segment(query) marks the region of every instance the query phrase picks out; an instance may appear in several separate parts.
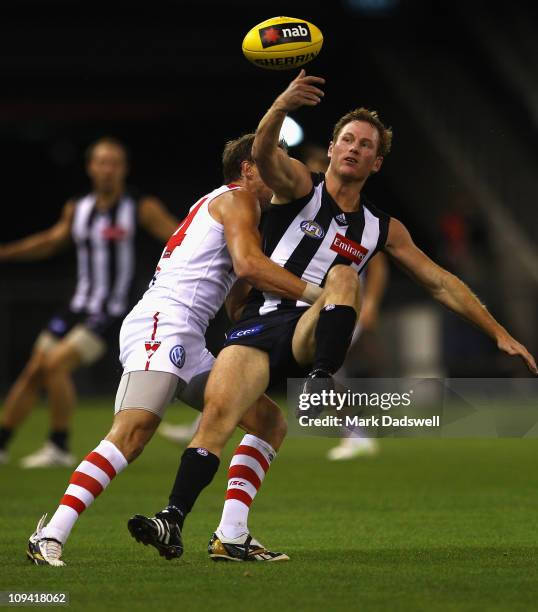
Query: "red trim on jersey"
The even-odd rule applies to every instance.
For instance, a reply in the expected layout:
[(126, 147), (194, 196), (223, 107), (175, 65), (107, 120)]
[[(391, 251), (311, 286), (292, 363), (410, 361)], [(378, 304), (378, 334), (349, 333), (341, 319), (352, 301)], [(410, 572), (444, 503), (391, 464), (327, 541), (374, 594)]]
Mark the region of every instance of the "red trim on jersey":
[(251, 484), (258, 490), (261, 485), (261, 481), (259, 477), (253, 469), (247, 466), (243, 465), (234, 465), (229, 468), (228, 475), (228, 479), (234, 478), (238, 478), (243, 479), (247, 481)]
[(169, 258), (172, 254), (175, 248), (179, 247), (184, 239), (188, 228), (192, 222), (195, 216), (200, 208), (208, 198), (208, 196), (206, 196), (191, 210), (187, 216), (181, 223), (176, 231), (169, 240), (165, 248), (162, 258)]
[(91, 463), (99, 468), (106, 473), (108, 477), (112, 480), (116, 474), (115, 470), (111, 463), (104, 457), (97, 452), (93, 451), (84, 459)]
[(246, 455), (256, 459), (266, 473), (269, 468), (269, 464), (265, 458), (262, 453), (255, 448), (251, 446), (245, 445), (239, 445), (233, 455)]
[(232, 183), (225, 185), (230, 189), (240, 188), (241, 186), (237, 184)]
[(70, 480), (70, 484), (74, 484), (79, 486), (87, 490), (96, 498), (103, 490), (103, 486), (95, 479), (87, 474), (81, 472), (75, 471), (72, 476)]
[(226, 500), (233, 499), (240, 501), (249, 508), (253, 500), (245, 491), (238, 489), (229, 489), (226, 494)]
[[(153, 332), (151, 338), (152, 341), (154, 341), (156, 336), (158, 321), (158, 315), (161, 313), (158, 311), (154, 313), (153, 319), (154, 323), (153, 328)], [(145, 371), (149, 370), (150, 360), (151, 358), (154, 353), (153, 353), (148, 356), (148, 359), (145, 366)], [(160, 341), (157, 347), (160, 346)], [(147, 344), (146, 346), (146, 351), (147, 349)]]
[(60, 505), (65, 505), (72, 508), (80, 515), (86, 508), (85, 504), (81, 500), (71, 495), (65, 494), (60, 501)]

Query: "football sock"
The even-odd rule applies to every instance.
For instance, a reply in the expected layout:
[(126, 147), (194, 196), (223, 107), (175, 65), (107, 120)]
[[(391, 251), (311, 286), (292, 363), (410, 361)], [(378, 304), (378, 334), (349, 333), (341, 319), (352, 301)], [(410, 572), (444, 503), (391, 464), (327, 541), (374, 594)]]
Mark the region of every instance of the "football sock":
[(56, 446), (62, 450), (68, 452), (68, 438), (69, 434), (68, 430), (52, 430), (49, 436), (49, 440)]
[(181, 530), (183, 523), (186, 516), (191, 510), (196, 500), (201, 492), (212, 480), (219, 467), (220, 459), (215, 455), (204, 448), (195, 448), (189, 447), (184, 451), (172, 490), (169, 499), (169, 507), (174, 505), (181, 515), (178, 523)]
[(316, 347), (314, 360), (312, 369), (321, 369), (333, 374), (343, 365), (352, 337), (356, 322), (357, 316), (354, 308), (350, 306), (329, 304), (321, 310), (315, 332)]
[(251, 504), (259, 489), (272, 460), (276, 454), (275, 450), (265, 441), (251, 434), (246, 434), (235, 451), (228, 472), (228, 486), (221, 520), (218, 527), (227, 538), (233, 539), (248, 532), (248, 516)]
[(7, 446), (9, 441), (13, 434), (13, 429), (7, 428), (1, 425), (0, 430), (0, 450), (4, 450)]
[(124, 456), (115, 445), (104, 439), (81, 463), (72, 475), (67, 488), (58, 508), (48, 524), (44, 529), (44, 537), (52, 538), (65, 543), (73, 527), (79, 516), (109, 484), (114, 477), (126, 467), (128, 463)]

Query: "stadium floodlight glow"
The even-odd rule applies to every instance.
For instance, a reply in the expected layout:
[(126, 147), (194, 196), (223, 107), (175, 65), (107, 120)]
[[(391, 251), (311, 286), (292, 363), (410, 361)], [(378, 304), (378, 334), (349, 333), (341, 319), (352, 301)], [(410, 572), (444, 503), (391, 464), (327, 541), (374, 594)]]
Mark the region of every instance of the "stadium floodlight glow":
[(288, 116), (286, 116), (283, 123), (280, 133), (280, 138), (284, 139), (288, 146), (292, 147), (297, 145), (301, 143), (304, 137), (304, 133), (302, 128), (295, 120)]

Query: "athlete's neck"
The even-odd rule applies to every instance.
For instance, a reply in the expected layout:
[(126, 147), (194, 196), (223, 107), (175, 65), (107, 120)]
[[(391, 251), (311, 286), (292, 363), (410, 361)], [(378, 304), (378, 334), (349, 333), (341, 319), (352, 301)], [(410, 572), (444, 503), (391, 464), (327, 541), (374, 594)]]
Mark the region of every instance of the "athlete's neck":
[(107, 210), (114, 206), (117, 201), (118, 201), (124, 190), (124, 186), (122, 185), (116, 188), (111, 190), (103, 191), (96, 190), (94, 191), (96, 198), (96, 203), (95, 205), (97, 209), (102, 211)]
[(333, 199), (344, 212), (357, 212), (360, 208), (360, 202), (361, 190), (366, 180), (353, 182), (343, 181), (337, 176), (329, 170), (325, 176), (325, 182), (327, 190)]

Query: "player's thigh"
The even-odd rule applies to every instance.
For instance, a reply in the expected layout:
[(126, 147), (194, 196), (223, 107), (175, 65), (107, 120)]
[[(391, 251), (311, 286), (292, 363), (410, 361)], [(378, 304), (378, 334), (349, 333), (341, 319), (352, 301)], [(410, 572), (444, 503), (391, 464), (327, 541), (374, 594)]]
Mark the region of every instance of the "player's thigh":
[(204, 396), (207, 383), (211, 369), (206, 370), (194, 375), (186, 386), (178, 387), (177, 398), (189, 406), (201, 412), (204, 406)]
[(315, 331), (319, 317), (320, 312), (323, 307), (324, 302), (320, 299), (309, 308), (300, 318), (294, 330), (292, 341), (292, 351), (295, 359), (299, 365), (304, 366), (312, 363), (315, 353)]
[(173, 401), (179, 388), (186, 384), (176, 375), (166, 371), (142, 370), (124, 373), (118, 386), (115, 403), (115, 414), (117, 418), (122, 412), (147, 412), (154, 415), (160, 421), (163, 417), (169, 404)]
[(103, 338), (83, 324), (78, 324), (73, 327), (59, 343), (55, 350), (61, 347), (62, 352), (74, 368), (80, 365), (91, 365), (100, 359), (106, 353), (106, 343)]
[(269, 357), (266, 352), (250, 346), (232, 345), (223, 349), (219, 354), (209, 377), (206, 387), (204, 413), (208, 404), (223, 407), (241, 416), (264, 392), (269, 383)]
[(21, 377), (28, 382), (37, 384), (41, 384), (43, 381), (44, 368), (48, 351), (48, 350), (36, 344), (20, 376)]
[(57, 343), (45, 356), (43, 365), (45, 373), (48, 376), (61, 372), (69, 372), (77, 368), (83, 363), (83, 359), (79, 350), (76, 346), (69, 342), (64, 338)]

